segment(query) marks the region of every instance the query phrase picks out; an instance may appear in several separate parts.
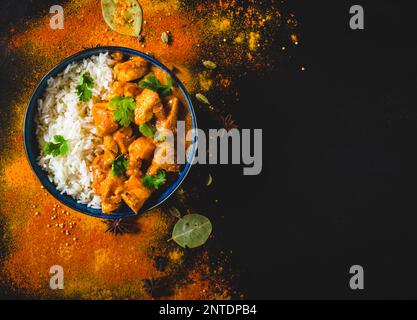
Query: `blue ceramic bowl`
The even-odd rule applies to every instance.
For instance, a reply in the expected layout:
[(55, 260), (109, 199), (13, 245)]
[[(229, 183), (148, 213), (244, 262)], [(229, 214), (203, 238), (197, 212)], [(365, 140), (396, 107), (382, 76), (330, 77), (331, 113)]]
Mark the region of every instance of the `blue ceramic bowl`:
[[(139, 56), (148, 60), (151, 64), (160, 68), (167, 72), (178, 86), (185, 97), (192, 121), (192, 128), (197, 128), (196, 118), (192, 103), (187, 93), (185, 88), (176, 76), (165, 66), (150, 56), (138, 51), (122, 47), (115, 47), (98, 47), (80, 52), (64, 60), (55, 67), (41, 80), (29, 102), (24, 121), (24, 144), (27, 157), (33, 170), (44, 187), (59, 201), (72, 209), (91, 216), (108, 219), (116, 219), (134, 216), (134, 212), (126, 206), (119, 210), (110, 214), (103, 214), (102, 210), (89, 208), (85, 205), (79, 203), (71, 197), (58, 191), (53, 183), (49, 180), (46, 172), (41, 169), (37, 162), (40, 151), (36, 136), (36, 127), (35, 118), (37, 114), (37, 101), (42, 95), (46, 87), (48, 79), (55, 76), (63, 71), (72, 62), (81, 60), (100, 53), (107, 52), (111, 53), (118, 52), (122, 52), (126, 57)], [(190, 169), (195, 155), (195, 143), (193, 143), (193, 149), (192, 147), (187, 156), (187, 162), (184, 166), (177, 179), (160, 194), (155, 197), (151, 197), (140, 211), (139, 214), (152, 209), (160, 205), (171, 196), (184, 180)], [(196, 142), (197, 137), (195, 135), (192, 141)]]

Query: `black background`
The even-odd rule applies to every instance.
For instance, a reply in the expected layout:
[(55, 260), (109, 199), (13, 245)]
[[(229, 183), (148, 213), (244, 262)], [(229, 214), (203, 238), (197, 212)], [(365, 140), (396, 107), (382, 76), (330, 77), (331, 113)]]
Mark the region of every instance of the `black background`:
[[(411, 1), (353, 1), (295, 0), (285, 4), (295, 12), (300, 23), (301, 45), (285, 70), (279, 70), (268, 79), (247, 78), (242, 83), (241, 105), (235, 116), (242, 128), (264, 128), (263, 173), (255, 177), (243, 177), (241, 168), (230, 167), (221, 189), (227, 196), (207, 210), (226, 217), (215, 221), (216, 244), (232, 251), (232, 264), (240, 275), (237, 286), (250, 298), (415, 298), (417, 290), (417, 262), (415, 249), (417, 241), (415, 148), (417, 63), (415, 32), (415, 12)], [(1, 1), (1, 22), (2, 34), (10, 21), (38, 13), (49, 1)], [(352, 291), (349, 287), (349, 267), (357, 263), (365, 269), (365, 291)], [(358, 3), (365, 8), (365, 30), (352, 31), (349, 27), (349, 7)], [(300, 65), (306, 67), (306, 72), (299, 72)], [(2, 81), (7, 77), (3, 72)]]
[[(416, 59), (415, 22), (412, 1), (338, 1), (290, 1), (288, 6), (293, 9), (300, 23), (301, 47), (287, 72), (279, 72), (267, 82), (261, 82), (256, 79), (247, 80), (244, 101), (250, 101), (239, 116), (242, 127), (258, 127), (264, 129), (264, 171), (260, 177), (244, 177), (231, 186), (225, 231), (231, 234), (225, 236), (234, 249), (233, 256), (238, 265), (246, 267), (241, 283), (251, 298), (416, 298), (417, 286), (415, 245), (417, 241), (415, 146), (416, 126)], [(365, 30), (354, 31), (349, 28), (349, 7), (354, 4), (361, 4), (365, 11)], [(365, 291), (352, 291), (349, 286), (349, 268), (356, 264), (363, 266), (365, 273)], [(307, 68), (305, 73), (295, 72), (302, 64)]]

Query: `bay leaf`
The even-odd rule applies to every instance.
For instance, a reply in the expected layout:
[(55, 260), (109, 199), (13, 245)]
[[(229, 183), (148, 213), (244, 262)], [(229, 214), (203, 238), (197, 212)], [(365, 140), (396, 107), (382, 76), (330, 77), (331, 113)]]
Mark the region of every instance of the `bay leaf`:
[[(137, 0), (101, 0), (102, 12), (105, 21), (109, 26), (113, 30), (121, 34), (131, 36), (138, 37), (141, 31), (142, 25), (143, 15), (142, 10)], [(122, 24), (121, 23), (122, 21), (126, 21)]]
[(174, 227), (172, 234), (172, 239), (183, 248), (196, 248), (204, 244), (208, 239), (212, 231), (212, 225), (210, 221), (207, 217), (197, 214), (189, 214), (184, 216), (178, 221)]

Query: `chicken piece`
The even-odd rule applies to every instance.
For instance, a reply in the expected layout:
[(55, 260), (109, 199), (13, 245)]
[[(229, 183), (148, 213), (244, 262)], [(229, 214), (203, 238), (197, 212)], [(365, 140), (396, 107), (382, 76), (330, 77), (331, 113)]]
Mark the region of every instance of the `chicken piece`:
[(110, 166), (115, 159), (118, 153), (118, 149), (117, 145), (115, 141), (111, 135), (108, 135), (103, 138), (104, 153), (102, 157), (104, 165), (109, 166)]
[(117, 130), (119, 126), (117, 122), (113, 119), (113, 111), (109, 110), (106, 103), (96, 103), (92, 109), (92, 113), (94, 120), (95, 125), (97, 129), (97, 134), (102, 137), (106, 135), (110, 134)]
[(178, 98), (174, 97), (172, 97), (168, 102), (168, 110), (169, 110), (168, 114), (166, 118), (158, 117), (157, 118), (156, 126), (157, 130), (162, 132), (165, 130), (169, 130), (174, 133), (176, 130), (177, 122), (179, 107), (179, 102)]
[(135, 176), (131, 176), (124, 186), (124, 191), (122, 194), (122, 198), (127, 205), (136, 213), (141, 209), (146, 201), (151, 195), (152, 191), (148, 189), (144, 186), (139, 178)]
[(102, 209), (103, 213), (110, 213), (118, 209), (120, 206), (122, 199), (121, 195), (124, 189), (125, 178), (121, 177), (115, 177), (109, 174), (106, 179), (102, 182), (100, 190), (101, 191)]
[(158, 121), (164, 121), (166, 119), (166, 115), (164, 107), (162, 103), (160, 104), (158, 104), (153, 107), (153, 112), (156, 118), (158, 124)]
[(124, 87), (126, 82), (118, 81), (114, 81), (111, 85), (111, 90), (109, 95), (108, 98), (110, 100), (115, 97), (120, 96), (124, 96)]
[(147, 73), (148, 69), (148, 62), (144, 59), (140, 57), (136, 56), (131, 58), (127, 61), (122, 63), (117, 64), (114, 68), (117, 80), (126, 82), (131, 81), (138, 79), (142, 77)]
[(179, 172), (179, 165), (176, 163), (175, 152), (172, 145), (168, 141), (163, 143), (159, 144), (154, 153), (154, 157), (147, 171), (147, 175), (156, 175), (159, 169), (164, 170), (168, 172)]
[(145, 137), (140, 137), (133, 142), (128, 148), (129, 154), (129, 161), (128, 168), (125, 174), (130, 177), (133, 176), (140, 177), (143, 175), (141, 169), (142, 164), (142, 160), (146, 159), (148, 160), (152, 158), (153, 152), (155, 148), (152, 139)]
[(103, 160), (103, 155), (100, 155), (94, 158), (92, 165), (92, 172), (93, 178), (92, 187), (94, 191), (97, 195), (101, 195), (101, 186), (102, 182), (106, 179), (110, 170), (110, 167), (106, 165), (105, 164)]
[(130, 145), (128, 149), (129, 153), (129, 158), (132, 159), (139, 159), (143, 160), (146, 159), (148, 160), (152, 158), (153, 153), (155, 149), (155, 146), (151, 138), (145, 137), (141, 137), (137, 139), (131, 144)]
[(118, 96), (132, 97), (135, 98), (140, 94), (142, 90), (137, 84), (129, 82), (118, 81), (114, 81), (111, 87), (111, 91), (109, 96), (108, 99), (111, 99)]
[[(103, 144), (104, 150), (106, 150), (110, 152), (115, 155), (118, 153), (118, 147), (116, 142), (111, 135), (106, 135), (103, 139)], [(121, 129), (118, 131), (122, 130), (124, 129)]]
[(130, 177), (134, 176), (139, 178), (143, 176), (143, 174), (141, 170), (142, 162), (142, 160), (140, 159), (129, 159), (128, 163), (128, 167), (126, 171), (126, 174), (129, 178)]
[(168, 85), (168, 79), (170, 79), (169, 75), (162, 69), (158, 67), (154, 67), (156, 68), (153, 68), (153, 73), (154, 75), (160, 83), (164, 85)]
[(124, 56), (123, 53), (119, 52), (114, 52), (116, 53), (111, 54), (112, 59), (117, 62), (122, 62), (124, 60)]
[(153, 116), (153, 112), (154, 108), (161, 104), (162, 104), (160, 99), (158, 93), (149, 89), (144, 89), (141, 94), (137, 96), (136, 100), (135, 117), (135, 124), (140, 125), (150, 121)]
[(158, 172), (159, 170), (163, 170), (169, 172), (173, 172), (178, 173), (180, 168), (179, 169), (179, 165), (175, 164), (161, 163), (163, 164), (158, 163), (157, 161), (153, 161), (151, 165), (149, 167), (147, 171), (147, 175), (153, 175), (155, 176)]
[(128, 97), (132, 97), (135, 98), (140, 94), (142, 90), (138, 85), (134, 83), (129, 82), (125, 84), (124, 89), (124, 96)]
[(122, 154), (127, 154), (129, 145), (134, 141), (134, 138), (132, 138), (133, 132), (132, 128), (129, 125), (128, 127), (122, 128), (116, 131), (113, 135), (113, 139), (117, 144), (118, 148)]

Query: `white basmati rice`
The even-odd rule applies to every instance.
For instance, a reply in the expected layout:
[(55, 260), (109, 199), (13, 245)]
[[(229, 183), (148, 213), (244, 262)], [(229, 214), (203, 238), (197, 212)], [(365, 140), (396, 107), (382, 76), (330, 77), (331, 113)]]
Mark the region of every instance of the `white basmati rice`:
[[(94, 80), (93, 96), (101, 100), (105, 100), (110, 90), (110, 85), (113, 79), (112, 60), (107, 53), (69, 64), (65, 70), (54, 78), (48, 79), (47, 87), (43, 96), (38, 102), (37, 137), (40, 146), (41, 152), (37, 162), (48, 174), (50, 181), (54, 183), (59, 191), (75, 198), (79, 203), (86, 204), (90, 207), (101, 208), (101, 200), (99, 196), (95, 195), (91, 187), (92, 181), (91, 165), (94, 158), (96, 147), (100, 145), (101, 139), (97, 136), (92, 115), (92, 99), (87, 103), (80, 101), (76, 92), (76, 88), (80, 81), (80, 76), (87, 72)], [(46, 143), (52, 141), (55, 135), (61, 135), (68, 141), (69, 151), (65, 156), (54, 157), (43, 152), (43, 148)]]

